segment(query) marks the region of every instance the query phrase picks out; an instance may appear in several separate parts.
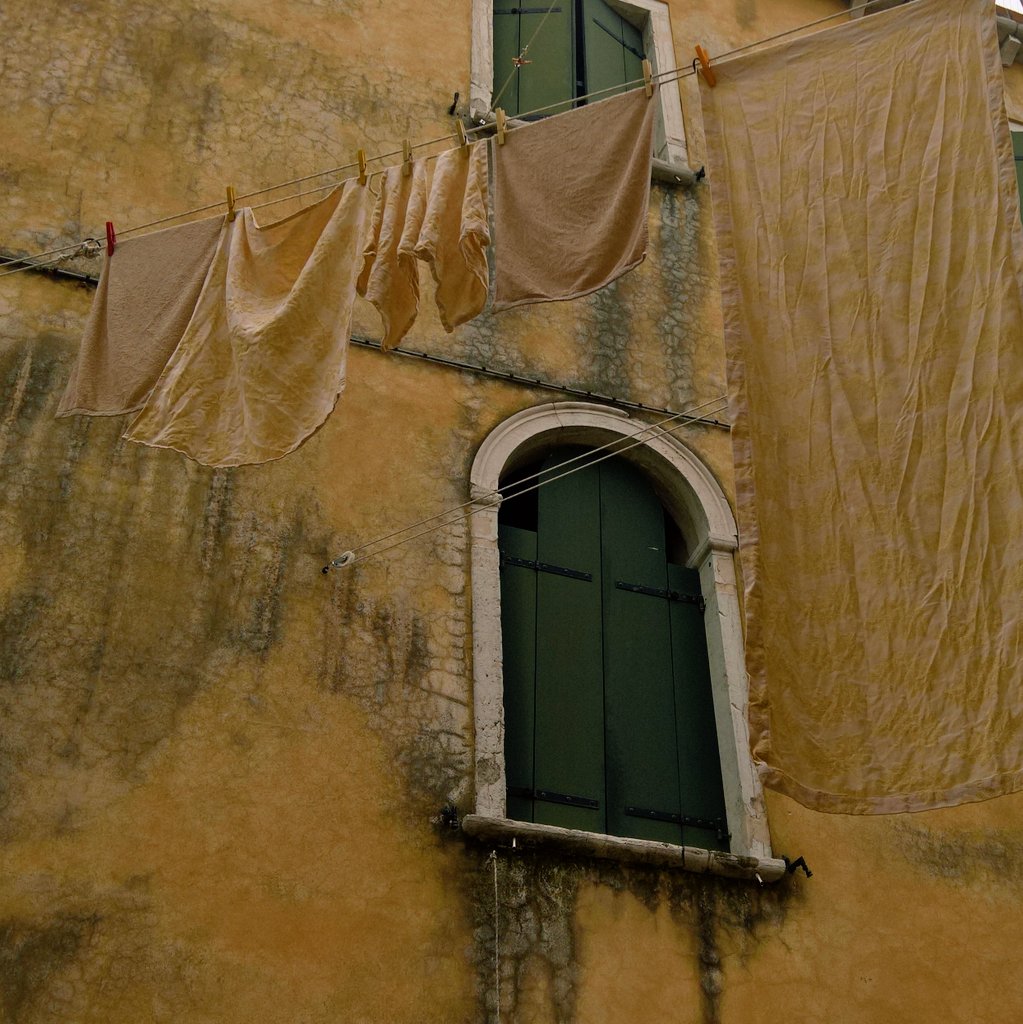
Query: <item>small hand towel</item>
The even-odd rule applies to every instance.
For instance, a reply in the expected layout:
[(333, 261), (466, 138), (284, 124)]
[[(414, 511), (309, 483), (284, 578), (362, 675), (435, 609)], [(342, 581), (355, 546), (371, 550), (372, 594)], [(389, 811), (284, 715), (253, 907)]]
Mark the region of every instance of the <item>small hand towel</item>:
[(436, 283), (436, 299), (441, 321), (448, 332), (478, 315), (486, 304), (489, 281), (486, 249), (490, 241), (487, 209), (488, 175), (486, 143), (471, 144), (466, 152), (462, 147), (443, 153), (437, 159), (422, 229), (414, 251), (417, 257), (429, 263)]
[(78, 355), (57, 414), (118, 415), (139, 410), (179, 342), (191, 318), (216, 249), (225, 218), (214, 217), (119, 242), (112, 257), (107, 254)]
[(644, 260), (647, 241), (647, 213), (650, 185), (653, 117), (658, 104), (655, 96), (649, 99), (641, 88), (509, 132), (504, 146), (494, 145), (495, 187), (495, 291), (494, 312), (529, 303), (564, 300), (584, 296), (612, 282)]
[(242, 209), (234, 222), (227, 224), (191, 323), (143, 409), (125, 435), (127, 439), (152, 446), (173, 448), (209, 466), (235, 466), (276, 460), (294, 450), (325, 421), (343, 388), (352, 311), (372, 198), (368, 188), (351, 181), (311, 207), (264, 228), (256, 224), (251, 209)]
[(419, 309), (420, 291), (418, 264), (408, 247), (402, 250), (401, 242), (410, 233), (417, 238), (423, 221), (427, 195), (427, 166), (421, 161), (415, 161), (411, 175), (405, 177), (401, 164), (391, 168), (384, 173), (380, 195), (375, 210), (362, 273), (358, 282), (358, 292), (369, 300), (380, 313), (384, 329), (382, 348), (386, 350), (398, 345), (415, 321)]

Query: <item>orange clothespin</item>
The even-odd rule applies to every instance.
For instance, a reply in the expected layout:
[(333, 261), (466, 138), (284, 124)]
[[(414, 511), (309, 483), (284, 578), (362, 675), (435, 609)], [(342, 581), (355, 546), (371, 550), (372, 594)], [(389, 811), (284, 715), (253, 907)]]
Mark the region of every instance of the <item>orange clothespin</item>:
[(495, 109), (496, 127), (496, 136), (498, 145), (504, 145), (506, 138), (506, 115), (502, 108)]
[(652, 65), (649, 59), (642, 60), (642, 67), (644, 82), (645, 93), (648, 98), (653, 96), (653, 84)]
[(716, 76), (710, 64), (710, 59), (705, 49), (698, 44), (695, 48), (697, 58), (701, 66), (699, 70), (710, 87), (716, 86)]
[(455, 123), (456, 133), (456, 143), (465, 154), (468, 155), (468, 140), (463, 122), (457, 118)]
[(357, 159), (359, 171), (358, 174), (358, 181), (360, 185), (365, 186), (368, 180), (367, 169), (367, 159), (365, 150), (361, 148), (357, 150)]
[(226, 198), (228, 210), (227, 217), (229, 221), (234, 221), (236, 217), (236, 194), (234, 186), (228, 185), (226, 188)]
[(107, 220), (106, 225), (106, 231), (107, 251), (108, 257), (113, 255), (116, 247), (116, 235), (113, 222)]
[(412, 173), (413, 166), (412, 143), (407, 137), (403, 142), (403, 161), (402, 170), (403, 176), (409, 177)]

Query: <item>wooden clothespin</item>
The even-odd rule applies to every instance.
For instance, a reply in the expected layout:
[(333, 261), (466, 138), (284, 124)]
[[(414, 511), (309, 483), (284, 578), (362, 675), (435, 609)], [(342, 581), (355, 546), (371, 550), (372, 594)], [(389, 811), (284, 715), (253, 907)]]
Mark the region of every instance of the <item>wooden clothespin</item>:
[(698, 44), (695, 48), (695, 52), (700, 65), (700, 71), (709, 86), (713, 88), (716, 84), (716, 76), (711, 66), (709, 57), (705, 49)]
[(106, 225), (106, 232), (107, 252), (108, 256), (112, 256), (116, 248), (116, 235), (113, 222), (107, 220)]
[(506, 114), (502, 108), (495, 109), (496, 127), (496, 136), (498, 145), (504, 145), (506, 138)]
[(236, 217), (236, 194), (234, 186), (229, 185), (226, 187), (227, 215), (228, 221), (234, 221)]
[(413, 165), (412, 144), (410, 139), (406, 138), (403, 142), (403, 159), (402, 170), (403, 176), (407, 177), (412, 174)]
[(468, 140), (463, 122), (458, 118), (455, 123), (456, 132), (455, 135), (457, 144), (466, 156), (468, 153)]
[(652, 65), (649, 59), (642, 60), (642, 67), (644, 82), (645, 93), (648, 98), (653, 96), (653, 84)]
[(361, 148), (357, 150), (358, 176), (358, 181), (360, 185), (365, 186), (368, 180), (367, 169), (367, 159), (365, 150)]

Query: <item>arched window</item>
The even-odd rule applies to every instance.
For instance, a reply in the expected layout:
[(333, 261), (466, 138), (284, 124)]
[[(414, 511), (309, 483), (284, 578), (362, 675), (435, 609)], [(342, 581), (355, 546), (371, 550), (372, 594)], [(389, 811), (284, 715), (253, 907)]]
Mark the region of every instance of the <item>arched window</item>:
[[(688, 554), (683, 534), (642, 472), (620, 457), (595, 461), (587, 448), (559, 448), (538, 461), (530, 461), (502, 479), (502, 493), (514, 493), (516, 480), (523, 480), (521, 497), (504, 498), (499, 514), (507, 814), (512, 819), (727, 851), (728, 837), (698, 571), (686, 567)], [(529, 486), (539, 472), (539, 489)]]
[[(478, 450), (471, 469), (471, 569), (475, 762), (473, 811), (465, 825), (476, 834), (513, 836), (524, 830), (598, 832), (605, 851), (649, 837), (690, 847), (721, 848), (716, 819), (724, 815), (729, 853), (707, 853), (708, 858), (759, 857), (758, 871), (785, 871), (782, 862), (773, 862), (760, 784), (750, 751), (747, 721), (748, 693), (734, 556), (737, 545), (735, 521), (723, 491), (702, 461), (675, 436), (650, 431), (620, 410), (581, 402), (560, 402), (525, 409), (495, 427)], [(542, 469), (546, 479), (559, 474), (556, 461), (611, 442), (629, 450), (594, 467), (537, 489), (535, 509), (525, 498), (500, 500), (500, 485)], [(546, 775), (549, 760), (559, 756), (573, 772), (576, 754), (557, 733), (572, 729), (587, 748), (588, 775)], [(591, 575), (591, 582), (539, 568), (539, 564)], [(576, 584), (577, 607), (568, 615), (567, 595)], [(551, 793), (598, 803), (549, 800)], [(557, 641), (536, 643), (539, 630)], [(671, 592), (696, 599), (671, 601)], [(664, 598), (644, 591), (669, 591)]]

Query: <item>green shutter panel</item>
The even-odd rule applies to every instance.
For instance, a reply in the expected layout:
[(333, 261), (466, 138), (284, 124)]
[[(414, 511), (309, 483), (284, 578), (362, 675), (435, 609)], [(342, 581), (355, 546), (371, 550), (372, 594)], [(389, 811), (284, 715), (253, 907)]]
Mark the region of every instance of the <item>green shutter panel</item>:
[[(673, 662), (675, 681), (682, 813), (685, 817), (721, 822), (721, 830), (690, 825), (683, 825), (683, 843), (707, 849), (728, 850), (725, 810), (703, 610), (700, 604), (681, 601), (670, 601)], [(669, 563), (668, 568), (669, 589), (699, 598), (701, 592), (698, 572)]]
[[(496, 96), (508, 78), (514, 67), (513, 60), (521, 51), (520, 34), (520, 18), (518, 4), (505, 0), (494, 0), (493, 35), (494, 79), (492, 95)], [(516, 75), (508, 82), (503, 94), (498, 102), (510, 115), (518, 112), (518, 76)]]
[[(599, 511), (599, 475), (597, 467), (579, 470), (538, 490), (537, 607), (536, 686), (536, 719), (534, 752), (535, 822), (605, 833), (603, 765), (603, 671), (601, 651), (601, 617)], [(544, 462), (542, 482), (559, 475), (558, 465), (576, 452), (564, 449)]]
[(667, 566), (663, 507), (642, 474), (624, 461), (613, 459), (602, 463), (600, 496), (603, 566), (606, 776), (608, 833), (676, 843), (681, 842), (679, 785), (669, 603), (667, 599)]
[[(584, 92), (588, 94), (642, 78), (642, 61), (644, 57), (642, 33), (602, 0), (582, 0), (582, 9), (585, 76)], [(620, 89), (604, 93), (595, 100), (606, 98), (624, 90)]]
[(501, 592), (505, 730), (505, 764), (508, 795), (507, 815), (518, 820), (533, 821), (533, 754), (535, 707), (536, 607), (536, 570), (515, 563), (519, 561), (536, 562), (537, 534), (531, 531), (502, 524), (499, 528), (499, 544), (501, 555)]
[[(507, 0), (494, 0), (494, 104), (501, 107), (511, 116), (570, 100), (574, 95), (575, 64), (573, 0), (563, 0), (550, 6), (542, 0), (527, 0), (527, 6), (511, 3)], [(525, 60), (530, 61), (516, 70), (513, 61), (528, 44)], [(498, 94), (507, 81), (507, 86), (499, 99)], [(558, 108), (543, 113), (558, 113)]]
[(1021, 198), (1021, 220), (1023, 220), (1023, 131), (1011, 131), (1011, 136), (1015, 161), (1015, 165), (1017, 182)]

